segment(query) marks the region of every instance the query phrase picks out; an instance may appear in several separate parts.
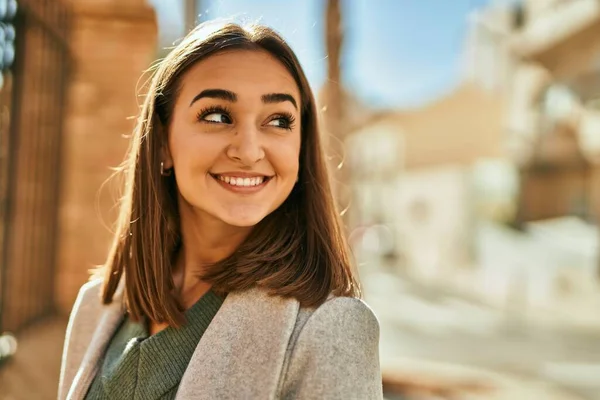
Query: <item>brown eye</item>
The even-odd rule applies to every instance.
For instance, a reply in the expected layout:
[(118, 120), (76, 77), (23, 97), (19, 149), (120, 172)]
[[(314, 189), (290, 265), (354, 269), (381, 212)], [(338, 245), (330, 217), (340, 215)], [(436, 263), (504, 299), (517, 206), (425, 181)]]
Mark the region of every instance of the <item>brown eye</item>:
[(266, 125), (276, 127), (281, 129), (292, 130), (294, 126), (294, 120), (295, 122), (294, 116), (290, 114), (291, 115), (278, 115), (272, 118)]
[(282, 118), (277, 118), (270, 121), (267, 125), (273, 126), (281, 128), (289, 128), (289, 122), (286, 118), (280, 117)]

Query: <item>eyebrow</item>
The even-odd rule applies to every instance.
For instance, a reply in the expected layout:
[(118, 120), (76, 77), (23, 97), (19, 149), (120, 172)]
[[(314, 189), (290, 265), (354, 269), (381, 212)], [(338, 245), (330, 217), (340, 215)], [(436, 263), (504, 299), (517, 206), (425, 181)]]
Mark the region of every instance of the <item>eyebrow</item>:
[(237, 95), (233, 92), (223, 89), (207, 89), (204, 90), (194, 97), (190, 104), (190, 106), (197, 101), (203, 98), (211, 98), (225, 100), (231, 102), (237, 102)]
[(261, 100), (265, 103), (270, 104), (275, 103), (279, 103), (283, 102), (288, 101), (292, 103), (297, 110), (298, 108), (297, 103), (293, 96), (289, 94), (285, 93), (269, 93), (271, 94), (266, 94), (261, 96)]
[[(190, 101), (190, 106), (194, 104), (197, 101), (203, 98), (208, 98), (219, 99), (231, 102), (237, 102), (237, 95), (233, 92), (223, 89), (205, 89), (193, 98), (191, 102)], [(262, 102), (268, 104), (279, 103), (283, 102), (288, 101), (297, 109), (299, 109), (297, 103), (294, 97), (287, 93), (269, 93), (261, 96)]]

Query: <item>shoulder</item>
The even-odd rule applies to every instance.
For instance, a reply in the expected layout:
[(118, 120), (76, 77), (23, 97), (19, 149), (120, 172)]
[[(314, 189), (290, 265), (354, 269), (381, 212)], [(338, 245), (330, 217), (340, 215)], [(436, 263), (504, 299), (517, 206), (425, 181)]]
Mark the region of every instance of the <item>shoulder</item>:
[(100, 297), (100, 293), (102, 285), (102, 280), (98, 279), (86, 283), (80, 289), (70, 315), (65, 335), (65, 339), (62, 358), (59, 385), (59, 399), (64, 399), (82, 361), (83, 357), (90, 342), (100, 314), (102, 306)]
[(314, 323), (342, 322), (348, 324), (356, 325), (372, 333), (378, 333), (379, 329), (379, 323), (377, 317), (368, 305), (360, 299), (351, 297), (332, 297), (315, 310), (311, 318)]
[(80, 289), (71, 312), (71, 318), (85, 310), (86, 314), (92, 311), (101, 309), (101, 300), (100, 298), (103, 279), (95, 279), (84, 284)]
[(373, 311), (360, 299), (345, 297), (333, 297), (317, 308), (312, 310), (300, 308), (297, 324), (288, 349), (288, 360), (281, 391), (283, 398), (382, 399), (381, 373), (379, 362), (379, 323)]
[(298, 340), (321, 346), (326, 343), (343, 341), (345, 346), (356, 344), (364, 345), (368, 343), (378, 343), (379, 337), (379, 323), (377, 317), (368, 305), (360, 299), (349, 297), (333, 297), (311, 312), (298, 335)]
[(102, 311), (101, 292), (102, 282), (101, 278), (85, 283), (80, 289), (70, 314), (68, 326), (67, 325), (66, 338), (68, 342), (82, 336), (89, 336), (95, 327), (95, 325)]
[(102, 284), (102, 280), (94, 280), (84, 284), (80, 290), (71, 312), (66, 332), (66, 342), (69, 346), (73, 346), (77, 347), (78, 345), (87, 346), (102, 312), (102, 304), (100, 295)]
[(100, 277), (87, 282), (81, 286), (77, 297), (76, 304), (90, 301), (92, 299), (99, 299), (103, 281)]

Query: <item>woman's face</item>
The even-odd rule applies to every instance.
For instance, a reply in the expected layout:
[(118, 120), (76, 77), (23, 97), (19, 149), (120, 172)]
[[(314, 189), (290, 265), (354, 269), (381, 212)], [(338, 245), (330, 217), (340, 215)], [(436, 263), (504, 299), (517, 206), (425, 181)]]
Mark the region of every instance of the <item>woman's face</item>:
[(168, 147), (165, 152), (165, 168), (174, 168), (179, 195), (182, 218), (189, 216), (189, 211), (203, 219), (207, 218), (240, 227), (254, 226), (283, 203), (295, 185), (298, 176), (301, 139), (300, 93), (295, 81), (285, 67), (266, 51), (238, 50), (217, 54), (197, 63), (183, 76), (168, 131)]

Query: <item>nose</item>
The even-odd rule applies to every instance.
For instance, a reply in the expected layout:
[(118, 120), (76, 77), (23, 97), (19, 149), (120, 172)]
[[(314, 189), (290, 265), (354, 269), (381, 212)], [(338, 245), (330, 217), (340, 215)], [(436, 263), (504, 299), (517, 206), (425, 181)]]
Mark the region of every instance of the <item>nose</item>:
[(241, 127), (234, 135), (230, 145), (227, 150), (228, 157), (247, 166), (251, 166), (263, 159), (265, 155), (263, 145), (260, 139), (260, 133), (256, 128), (249, 126), (245, 127)]

